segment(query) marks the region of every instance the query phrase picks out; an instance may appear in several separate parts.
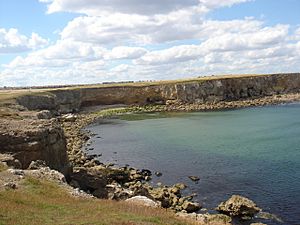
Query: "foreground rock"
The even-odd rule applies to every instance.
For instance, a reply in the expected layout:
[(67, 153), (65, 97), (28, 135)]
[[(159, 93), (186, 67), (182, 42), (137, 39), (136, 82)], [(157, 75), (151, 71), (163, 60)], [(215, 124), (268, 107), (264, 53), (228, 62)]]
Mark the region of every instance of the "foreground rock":
[(176, 215), (180, 217), (185, 218), (189, 220), (195, 221), (200, 224), (203, 225), (231, 225), (232, 220), (229, 216), (222, 214), (204, 214), (188, 213), (180, 212), (176, 214)]
[(237, 195), (232, 195), (227, 201), (223, 202), (218, 206), (216, 210), (220, 211), (219, 212), (227, 214), (231, 216), (237, 216), (242, 218), (243, 219), (250, 219), (257, 213), (261, 211), (261, 209), (251, 200), (245, 197), (244, 197)]
[(128, 199), (125, 201), (131, 203), (135, 204), (149, 207), (153, 207), (154, 208), (159, 207), (159, 204), (156, 202), (144, 196), (135, 196), (133, 197)]

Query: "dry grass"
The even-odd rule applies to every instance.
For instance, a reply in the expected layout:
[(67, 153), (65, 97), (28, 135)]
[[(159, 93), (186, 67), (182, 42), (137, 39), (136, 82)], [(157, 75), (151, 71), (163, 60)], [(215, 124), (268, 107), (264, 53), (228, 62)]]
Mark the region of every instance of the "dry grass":
[(31, 178), (27, 178), (24, 183), (23, 187), (17, 190), (6, 190), (0, 192), (0, 225), (38, 225), (42, 224), (71, 225), (87, 224), (100, 225), (107, 225), (111, 224), (120, 225), (150, 225), (154, 224), (169, 225), (181, 225), (188, 224), (183, 221), (175, 219), (173, 214), (164, 210), (141, 207), (130, 205), (124, 202), (118, 202), (106, 200), (86, 199), (76, 199), (68, 195), (63, 189), (52, 183), (45, 181), (41, 181)]
[(6, 165), (0, 162), (0, 172), (7, 170), (8, 168)]

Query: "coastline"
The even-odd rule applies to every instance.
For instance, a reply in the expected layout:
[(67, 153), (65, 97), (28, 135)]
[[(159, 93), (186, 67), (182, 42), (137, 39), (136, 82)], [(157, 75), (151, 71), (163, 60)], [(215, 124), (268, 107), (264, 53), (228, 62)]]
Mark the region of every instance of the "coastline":
[[(186, 112), (220, 110), (234, 109), (282, 104), (294, 102), (300, 102), (300, 92), (291, 94), (282, 94), (231, 101), (221, 101), (216, 98), (212, 101), (206, 102), (197, 101), (190, 103), (179, 100), (169, 100), (144, 104), (110, 105), (100, 104), (96, 106), (92, 104), (84, 108), (80, 107), (76, 111), (78, 102), (73, 103), (75, 96), (67, 97), (64, 103), (61, 95), (60, 107), (67, 111), (60, 111), (57, 104), (53, 99), (53, 95), (36, 95), (32, 98), (23, 98), (24, 102), (29, 104), (28, 107), (15, 99), (2, 101), (0, 107), (0, 114), (3, 128), (0, 136), (4, 144), (3, 153), (7, 151), (19, 154), (20, 160), (24, 155), (28, 162), (38, 159), (48, 160), (49, 166), (62, 172), (60, 165), (66, 165), (70, 162), (72, 166), (66, 176), (70, 185), (74, 188), (78, 188), (97, 197), (118, 200), (124, 200), (136, 196), (145, 196), (159, 203), (164, 208), (168, 208), (185, 218), (208, 220), (208, 216), (215, 216), (210, 214), (196, 214), (201, 207), (199, 203), (192, 201), (193, 196), (182, 196), (181, 191), (185, 188), (184, 184), (175, 184), (171, 186), (152, 187), (148, 182), (151, 178), (153, 172), (140, 168), (123, 167), (119, 168), (110, 164), (106, 165), (91, 156), (87, 156), (83, 150), (83, 146), (92, 134), (83, 129), (99, 119), (112, 118), (124, 115), (157, 112)], [(224, 213), (215, 218), (226, 222), (222, 224), (230, 224), (231, 218)], [(21, 144), (14, 146), (14, 137)], [(40, 155), (30, 154), (40, 149)], [(27, 169), (27, 164), (22, 163), (23, 169)], [(70, 109), (72, 109), (72, 113), (64, 114)], [(43, 148), (47, 148), (45, 153)]]
[[(89, 169), (95, 168), (102, 169), (122, 170), (125, 168), (111, 168), (111, 165), (105, 165), (91, 157), (87, 157), (85, 153), (82, 150), (85, 143), (91, 134), (83, 130), (85, 127), (99, 119), (112, 118), (126, 114), (136, 113), (159, 112), (183, 112), (181, 111), (189, 112), (193, 111), (216, 110), (239, 109), (237, 108), (253, 107), (282, 104), (300, 101), (300, 94), (291, 94), (287, 95), (270, 96), (258, 99), (219, 103), (213, 104), (188, 104), (176, 103), (164, 105), (157, 105), (120, 107), (115, 108), (110, 106), (109, 109), (103, 109), (100, 111), (71, 115), (70, 114), (68, 119), (62, 119), (62, 125), (65, 131), (67, 143), (69, 158), (75, 167), (83, 167)], [(141, 186), (145, 185), (146, 189), (154, 189), (147, 183), (147, 179), (144, 179)], [(176, 209), (176, 205), (170, 208), (178, 212), (182, 211), (181, 207)], [(184, 217), (192, 217), (192, 214), (178, 213)], [(169, 189), (170, 192), (174, 192), (174, 187), (178, 188), (178, 183)], [(186, 196), (186, 199), (192, 199), (192, 196)], [(138, 181), (132, 180), (133, 185)], [(184, 189), (184, 185), (179, 184), (183, 187), (179, 189)], [(192, 213), (193, 209), (189, 212)], [(154, 197), (150, 195), (150, 197)]]
[(67, 117), (62, 117), (60, 121), (64, 130), (67, 143), (67, 147), (70, 161), (76, 166), (90, 166), (84, 162), (84, 154), (82, 151), (83, 144), (89, 139), (89, 134), (83, 131), (85, 127), (93, 123), (95, 120), (109, 118), (126, 114), (135, 113), (167, 112), (191, 112), (196, 111), (219, 110), (237, 109), (249, 107), (255, 107), (282, 104), (296, 102), (300, 102), (300, 94), (290, 94), (269, 96), (261, 98), (236, 101), (228, 101), (205, 104), (187, 104), (170, 100), (166, 105), (156, 105), (134, 106), (120, 107), (119, 105), (106, 107), (102, 107), (100, 111), (88, 111)]

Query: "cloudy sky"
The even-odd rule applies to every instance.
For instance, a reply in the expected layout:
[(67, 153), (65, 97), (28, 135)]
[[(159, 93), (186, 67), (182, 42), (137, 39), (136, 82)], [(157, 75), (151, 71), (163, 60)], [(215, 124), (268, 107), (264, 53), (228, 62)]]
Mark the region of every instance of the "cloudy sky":
[(95, 83), (106, 81), (145, 80), (153, 80), (172, 79), (217, 74), (300, 72), (300, 0), (294, 0), (0, 0), (0, 86), (22, 86), (64, 84)]

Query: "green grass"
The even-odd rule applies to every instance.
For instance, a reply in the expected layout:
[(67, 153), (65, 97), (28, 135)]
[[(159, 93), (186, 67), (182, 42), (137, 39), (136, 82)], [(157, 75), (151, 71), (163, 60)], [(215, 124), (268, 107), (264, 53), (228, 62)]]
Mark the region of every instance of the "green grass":
[(29, 225), (44, 224), (69, 225), (74, 224), (78, 225), (82, 224), (105, 225), (113, 224), (120, 225), (150, 225), (154, 224), (167, 225), (182, 225), (187, 224), (186, 222), (176, 219), (173, 214), (162, 209), (153, 209), (131, 205), (124, 202), (118, 202), (106, 200), (92, 199), (77, 199), (67, 194), (65, 190), (53, 183), (47, 181), (43, 181), (32, 178), (26, 178), (21, 188), (14, 190), (4, 190), (0, 192), (0, 225)]
[(138, 106), (122, 107), (118, 108), (106, 109), (96, 112), (93, 112), (93, 114), (95, 114), (99, 117), (103, 117), (108, 118), (117, 116), (126, 119), (126, 118), (130, 119), (132, 117), (139, 117), (139, 115), (143, 115), (141, 113), (159, 112), (165, 110), (165, 106), (161, 105), (146, 105), (144, 106)]

